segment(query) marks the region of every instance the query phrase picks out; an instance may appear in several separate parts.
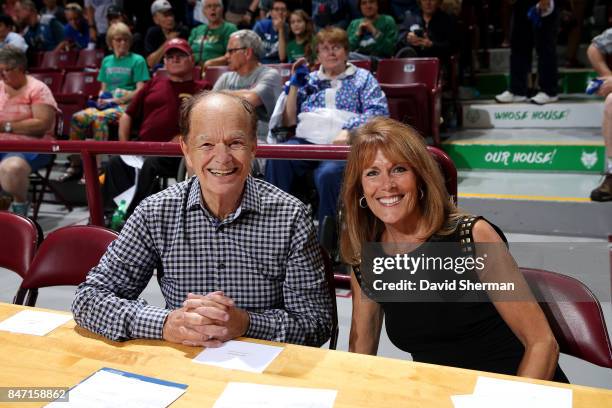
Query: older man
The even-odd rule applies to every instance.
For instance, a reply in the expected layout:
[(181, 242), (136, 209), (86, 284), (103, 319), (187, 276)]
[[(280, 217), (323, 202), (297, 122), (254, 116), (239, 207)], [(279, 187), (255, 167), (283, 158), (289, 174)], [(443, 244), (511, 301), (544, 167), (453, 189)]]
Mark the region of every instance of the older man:
[(238, 29), (234, 24), (224, 21), (223, 16), (223, 3), (219, 0), (205, 0), (202, 5), (203, 12), (208, 22), (207, 24), (202, 24), (192, 29), (189, 39), (190, 46), (192, 47), (197, 63), (202, 64), (204, 68), (217, 65), (227, 65), (227, 59), (225, 55), (225, 50), (227, 46), (230, 35)]
[[(195, 94), (211, 87), (209, 83), (193, 78), (194, 59), (190, 48), (186, 40), (177, 38), (167, 41), (164, 47), (164, 61), (167, 75), (157, 75), (142, 88), (136, 95), (119, 121), (119, 141), (128, 141), (134, 130), (138, 129), (138, 141), (178, 142), (179, 135), (179, 110), (181, 103)], [(136, 173), (135, 167), (128, 165), (120, 156), (115, 156), (109, 161), (105, 171), (105, 181), (102, 189), (107, 213), (112, 213), (115, 207), (113, 198), (133, 186), (136, 178), (135, 192), (126, 214), (130, 214), (143, 199), (159, 190), (158, 177), (176, 177), (180, 159), (176, 157), (146, 157)]]
[[(12, 47), (0, 48), (0, 140), (20, 140), (53, 139), (53, 127), (57, 109), (57, 105), (49, 88), (42, 82), (26, 74), (27, 64), (25, 54), (21, 51)], [(31, 153), (13, 153), (1, 152), (0, 157), (0, 186), (4, 192), (10, 194), (13, 199), (11, 206), (12, 212), (27, 216), (29, 207), (27, 196), (30, 173), (48, 164), (51, 159), (50, 155)]]
[(166, 43), (175, 38), (182, 38), (187, 39), (189, 35), (189, 29), (181, 23), (176, 21), (172, 5), (166, 0), (156, 0), (151, 6), (151, 13), (155, 26), (149, 28), (146, 33), (144, 41), (144, 49), (148, 66), (152, 69), (163, 60)]
[(250, 30), (239, 30), (231, 35), (227, 46), (226, 55), (230, 72), (224, 74), (215, 82), (214, 91), (227, 90), (246, 99), (255, 107), (259, 121), (257, 135), (259, 140), (264, 142), (268, 131), (268, 123), (282, 87), (280, 75), (277, 70), (261, 64), (259, 59), (263, 51), (261, 40), (257, 34)]
[(15, 11), (17, 15), (17, 23), (24, 27), (23, 36), (29, 47), (28, 52), (41, 51), (53, 51), (64, 38), (64, 27), (62, 23), (51, 15), (40, 16), (34, 2), (30, 0), (18, 0), (15, 5)]
[(612, 201), (612, 67), (608, 66), (606, 59), (612, 55), (612, 27), (594, 38), (591, 44), (587, 50), (587, 54), (593, 68), (598, 74), (603, 81), (598, 91), (598, 95), (605, 97), (602, 130), (606, 151), (605, 176), (603, 181), (597, 188), (592, 191), (590, 196), (592, 201)]
[[(214, 347), (239, 336), (318, 346), (324, 343), (330, 336), (331, 305), (314, 228), (306, 208), (301, 202), (266, 182), (252, 178), (249, 174), (257, 143), (255, 133), (257, 119), (253, 107), (244, 99), (231, 94), (211, 92), (197, 95), (184, 105), (181, 117), (181, 147), (188, 164), (197, 175), (143, 201), (128, 220), (120, 235), (77, 291), (72, 307), (76, 323), (113, 340), (136, 338), (162, 339), (181, 344)], [(149, 305), (138, 297), (153, 275), (154, 269), (166, 301), (166, 308)]]

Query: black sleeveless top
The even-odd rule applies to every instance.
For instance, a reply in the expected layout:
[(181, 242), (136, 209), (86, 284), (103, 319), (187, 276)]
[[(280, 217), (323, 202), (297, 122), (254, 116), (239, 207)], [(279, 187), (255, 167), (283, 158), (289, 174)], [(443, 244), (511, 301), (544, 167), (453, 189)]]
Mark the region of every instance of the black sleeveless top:
[[(387, 302), (380, 303), (384, 311), (387, 334), (392, 343), (401, 350), (411, 353), (414, 361), (499, 373), (515, 376), (524, 353), (524, 347), (505, 322), (491, 302)], [(474, 223), (483, 217), (465, 217), (459, 223), (454, 233), (446, 236), (434, 235), (427, 242), (436, 242), (457, 243), (456, 256), (473, 243), (472, 232)], [(569, 382), (558, 366), (553, 381)], [(358, 266), (353, 270), (361, 286), (361, 277)], [(505, 237), (499, 228), (491, 224), (505, 242)]]

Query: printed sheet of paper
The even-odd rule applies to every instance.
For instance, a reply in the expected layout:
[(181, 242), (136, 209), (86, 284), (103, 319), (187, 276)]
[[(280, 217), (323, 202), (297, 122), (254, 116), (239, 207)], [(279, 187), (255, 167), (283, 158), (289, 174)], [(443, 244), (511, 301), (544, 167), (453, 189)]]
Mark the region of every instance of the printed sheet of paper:
[(285, 387), (247, 383), (229, 382), (225, 389), (212, 408), (233, 408), (238, 407), (261, 408), (332, 408), (337, 394), (337, 390), (309, 388)]
[(194, 358), (194, 362), (226, 368), (246, 371), (258, 373), (262, 373), (265, 369), (278, 355), (283, 349), (283, 347), (265, 345), (247, 342), (231, 340), (225, 343), (220, 348), (207, 348)]
[(479, 376), (472, 395), (463, 395), (451, 396), (455, 408), (475, 408), (495, 406), (497, 408), (515, 407), (528, 408), (572, 408), (572, 390), (559, 387), (527, 383), (518, 381), (497, 379), (493, 378)]
[(59, 401), (50, 403), (45, 407), (56, 408), (117, 408), (121, 407), (130, 408), (164, 408), (170, 405), (186, 391), (188, 385), (175, 383), (108, 368), (102, 368), (69, 391), (69, 402)]
[(23, 310), (8, 318), (1, 322), (0, 323), (0, 330), (9, 331), (9, 332), (34, 335), (43, 336), (72, 319), (72, 315), (30, 310)]

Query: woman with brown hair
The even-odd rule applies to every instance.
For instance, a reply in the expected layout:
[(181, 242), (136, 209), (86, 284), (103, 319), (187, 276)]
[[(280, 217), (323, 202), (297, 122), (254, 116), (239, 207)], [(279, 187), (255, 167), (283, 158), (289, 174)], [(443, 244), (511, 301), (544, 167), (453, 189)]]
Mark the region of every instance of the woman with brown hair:
[[(566, 378), (558, 366), (558, 346), (540, 306), (528, 297), (503, 302), (487, 297), (475, 302), (467, 292), (468, 300), (454, 302), (411, 300), (406, 297), (394, 301), (377, 299), (367, 281), (365, 246), (368, 242), (381, 242), (386, 253), (392, 248), (393, 255), (402, 254), (415, 258), (436, 255), (458, 259), (468, 248), (476, 249), (474, 243), (491, 243), (497, 251), (495, 260), (489, 257), (494, 274), (507, 265), (515, 265), (504, 244), (503, 232), (483, 219), (461, 213), (452, 202), (444, 186), (442, 174), (418, 133), (411, 128), (391, 119), (375, 118), (356, 130), (348, 158), (342, 192), (344, 219), (341, 241), (341, 250), (344, 261), (353, 266), (352, 282), (353, 306), (349, 351), (376, 355), (384, 315), (388, 337), (398, 348), (411, 353), (415, 361), (566, 382)], [(429, 277), (440, 279), (436, 270), (429, 272)], [(453, 276), (461, 272), (455, 269), (448, 271)], [(376, 278), (384, 281), (387, 275), (379, 274)]]

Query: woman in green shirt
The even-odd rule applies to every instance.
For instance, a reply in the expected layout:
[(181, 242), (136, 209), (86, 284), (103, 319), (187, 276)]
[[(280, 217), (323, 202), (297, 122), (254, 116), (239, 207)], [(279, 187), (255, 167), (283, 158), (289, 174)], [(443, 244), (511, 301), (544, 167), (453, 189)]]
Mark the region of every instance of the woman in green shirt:
[(291, 13), (289, 21), (290, 25), (290, 39), (287, 43), (283, 36), (279, 36), (279, 57), (281, 62), (294, 62), (304, 56), (309, 63), (314, 63), (314, 55), (312, 46), (314, 35), (314, 29), (312, 21), (309, 15), (304, 10), (298, 9)]
[[(89, 137), (98, 140), (108, 140), (109, 134), (109, 126), (118, 124), (120, 118), (135, 92), (142, 88), (145, 82), (151, 79), (145, 59), (140, 55), (131, 53), (132, 35), (128, 26), (123, 23), (118, 22), (109, 27), (106, 37), (107, 44), (114, 53), (103, 58), (97, 80), (101, 83), (100, 94), (95, 107), (90, 107), (75, 113), (72, 117), (69, 135), (71, 140), (84, 140)], [(82, 172), (80, 157), (76, 156), (67, 171), (60, 179), (64, 181), (80, 178)]]
[(201, 65), (204, 69), (209, 66), (222, 65), (227, 65), (227, 61), (225, 57), (226, 50), (230, 35), (238, 29), (234, 24), (228, 22), (223, 19), (223, 5), (221, 0), (204, 0), (202, 5), (204, 14), (209, 24), (202, 24), (192, 29), (188, 41), (193, 53), (196, 63)]

